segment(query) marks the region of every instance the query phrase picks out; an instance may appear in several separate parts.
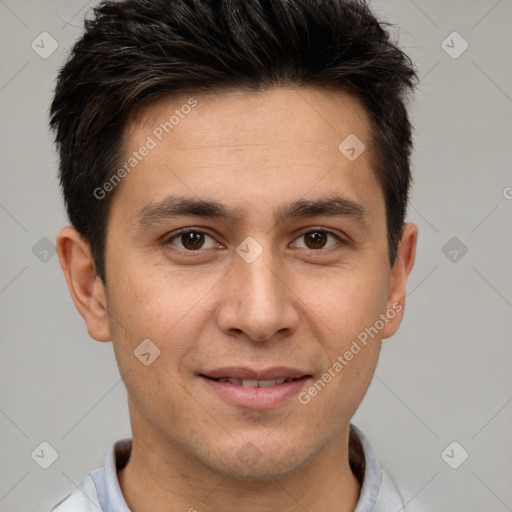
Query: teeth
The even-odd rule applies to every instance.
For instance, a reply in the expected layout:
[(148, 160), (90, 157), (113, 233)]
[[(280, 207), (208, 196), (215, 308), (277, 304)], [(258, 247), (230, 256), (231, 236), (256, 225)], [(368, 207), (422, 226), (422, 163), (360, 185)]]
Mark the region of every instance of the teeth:
[(263, 380), (259, 381), (259, 387), (268, 387), (273, 386), (277, 384), (277, 380), (275, 379), (270, 379), (268, 380)]
[(261, 381), (255, 380), (242, 380), (241, 384), (243, 387), (254, 388), (258, 387), (258, 383)]
[(218, 382), (225, 383), (230, 383), (234, 385), (248, 387), (246, 388), (267, 387), (283, 384), (285, 382), (291, 382), (296, 379), (289, 377), (291, 378), (284, 378), (261, 380), (238, 379), (236, 378), (222, 378), (218, 379)]

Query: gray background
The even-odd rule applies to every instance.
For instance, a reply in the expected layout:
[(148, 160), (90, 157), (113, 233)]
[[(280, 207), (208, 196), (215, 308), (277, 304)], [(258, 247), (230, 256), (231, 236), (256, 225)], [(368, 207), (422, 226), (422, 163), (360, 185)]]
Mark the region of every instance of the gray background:
[[(400, 44), (416, 62), (422, 81), (410, 110), (415, 129), (414, 184), (409, 219), (418, 223), (420, 230), (418, 258), (410, 280), (405, 321), (396, 336), (386, 341), (374, 381), (354, 421), (369, 437), (381, 462), (394, 476), (411, 511), (496, 512), (512, 510), (512, 339), (512, 187), (511, 157), (512, 73), (512, 1), (381, 0), (371, 4), (382, 19), (399, 24)], [(107, 449), (114, 440), (130, 435), (126, 396), (110, 343), (98, 343), (88, 337), (83, 321), (72, 304), (52, 244), (59, 228), (67, 223), (56, 180), (57, 160), (47, 128), (47, 114), (56, 75), (80, 29), (86, 5), (82, 0), (49, 1), (0, 0), (0, 36), (2, 40), (2, 65), (0, 69), (0, 105), (2, 118), (0, 213), (2, 247), (0, 273), (1, 344), (0, 349), (0, 511), (46, 511), (92, 469), (102, 466)], [(53, 445), (59, 456), (45, 471), (30, 456), (43, 440)], [(58, 42), (58, 49), (44, 59), (30, 47), (33, 40), (40, 45), (39, 52), (50, 52), (50, 40), (38, 35), (45, 30)], [(456, 30), (470, 46), (460, 56), (462, 41), (449, 35)], [(464, 449), (470, 456), (456, 470), (449, 467), (460, 462)], [(453, 440), (459, 443), (444, 456), (440, 455)], [(452, 57), (441, 46), (446, 39)], [(456, 245), (444, 246), (454, 236)]]

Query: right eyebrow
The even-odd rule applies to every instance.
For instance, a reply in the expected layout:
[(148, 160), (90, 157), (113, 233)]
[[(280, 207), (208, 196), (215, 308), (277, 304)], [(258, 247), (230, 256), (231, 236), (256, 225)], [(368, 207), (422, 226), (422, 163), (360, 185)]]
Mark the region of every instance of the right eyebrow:
[(211, 218), (219, 218), (236, 223), (241, 221), (242, 217), (239, 212), (228, 210), (223, 204), (216, 201), (207, 200), (177, 196), (169, 196), (156, 203), (149, 203), (141, 209), (138, 215), (138, 224), (144, 228), (155, 222), (178, 216), (195, 216)]

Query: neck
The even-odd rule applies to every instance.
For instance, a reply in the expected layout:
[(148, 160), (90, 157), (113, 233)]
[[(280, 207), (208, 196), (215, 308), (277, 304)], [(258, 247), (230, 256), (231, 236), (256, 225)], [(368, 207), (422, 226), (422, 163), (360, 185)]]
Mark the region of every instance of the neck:
[(279, 480), (256, 481), (236, 479), (236, 475), (225, 475), (213, 471), (200, 462), (166, 443), (161, 444), (148, 440), (148, 436), (138, 435), (132, 424), (133, 436), (131, 456), (126, 466), (118, 471), (119, 484), (131, 512), (171, 512), (184, 511), (211, 512), (219, 510), (225, 512), (240, 511), (241, 506), (245, 512), (274, 512), (286, 510), (290, 512), (321, 512), (334, 509), (338, 512), (352, 512), (358, 501), (360, 486), (349, 466), (349, 427), (337, 439), (296, 472)]

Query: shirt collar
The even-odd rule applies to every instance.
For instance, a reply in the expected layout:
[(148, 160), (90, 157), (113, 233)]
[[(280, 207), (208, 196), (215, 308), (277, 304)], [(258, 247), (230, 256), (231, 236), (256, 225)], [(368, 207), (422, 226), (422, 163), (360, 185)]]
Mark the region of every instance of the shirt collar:
[[(393, 481), (389, 475), (381, 469), (368, 440), (362, 432), (356, 426), (351, 424), (350, 429), (351, 466), (356, 473), (361, 472), (362, 481), (359, 499), (354, 512), (385, 512), (389, 510), (404, 510), (403, 502)], [(132, 442), (132, 438), (125, 438), (117, 441), (111, 445), (106, 456), (104, 468), (92, 472), (91, 476), (95, 482), (102, 511), (107, 512), (130, 512), (121, 490), (117, 474), (117, 470), (125, 466), (130, 456)]]

